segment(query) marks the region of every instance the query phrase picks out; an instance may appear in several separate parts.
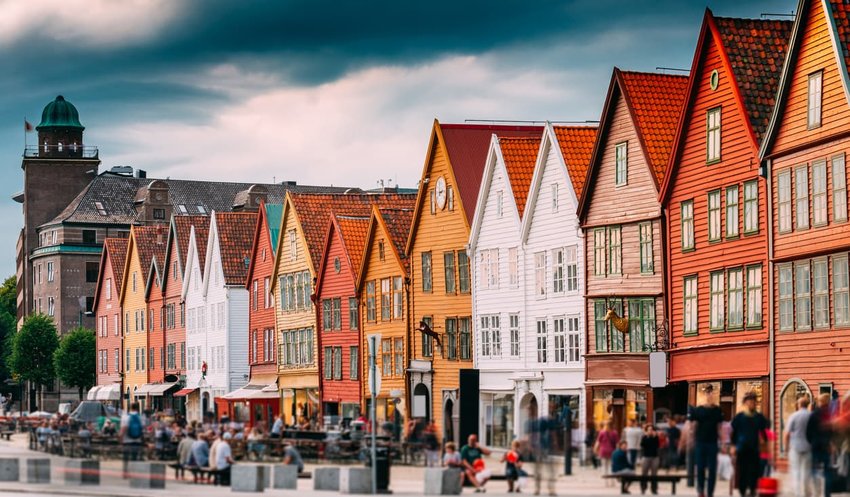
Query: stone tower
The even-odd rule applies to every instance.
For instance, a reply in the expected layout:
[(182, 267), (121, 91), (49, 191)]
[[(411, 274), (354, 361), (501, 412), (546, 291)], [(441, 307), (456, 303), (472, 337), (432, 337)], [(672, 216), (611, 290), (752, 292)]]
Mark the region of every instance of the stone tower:
[[(23, 204), (24, 225), (17, 244), (17, 316), (19, 321), (32, 311), (33, 282), (31, 265), (29, 261), (32, 251), (41, 245), (36, 231), (38, 227), (60, 214), (77, 195), (85, 189), (97, 172), (100, 163), (97, 147), (84, 146), (83, 135), (84, 127), (80, 122), (77, 109), (60, 94), (44, 108), (40, 122), (36, 128), (38, 135), (38, 144), (25, 147), (21, 166), (24, 172), (24, 190), (13, 198)], [(45, 244), (50, 245), (54, 241), (46, 239)]]

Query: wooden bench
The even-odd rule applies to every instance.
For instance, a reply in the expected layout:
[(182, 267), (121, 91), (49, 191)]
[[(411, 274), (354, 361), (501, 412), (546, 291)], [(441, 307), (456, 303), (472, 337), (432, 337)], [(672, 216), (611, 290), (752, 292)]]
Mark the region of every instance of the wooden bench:
[(3, 430), (5, 431), (0, 431), (0, 438), (4, 438), (7, 440), (5, 441), (10, 441), (12, 435), (16, 432), (9, 430)]
[(628, 493), (627, 487), (630, 483), (635, 482), (651, 484), (654, 483), (671, 483), (672, 489), (671, 495), (676, 495), (676, 486), (680, 480), (687, 478), (687, 475), (679, 474), (657, 474), (656, 476), (646, 475), (645, 476), (635, 473), (625, 473), (621, 474), (612, 474), (604, 475), (603, 478), (608, 479), (618, 479), (620, 482), (622, 495)]

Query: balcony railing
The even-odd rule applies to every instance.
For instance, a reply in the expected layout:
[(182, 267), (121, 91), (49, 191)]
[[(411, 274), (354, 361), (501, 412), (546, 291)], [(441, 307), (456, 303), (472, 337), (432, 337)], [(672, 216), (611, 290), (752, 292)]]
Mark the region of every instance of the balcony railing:
[(99, 152), (97, 146), (86, 146), (74, 144), (66, 145), (58, 145), (30, 145), (25, 147), (24, 154), (24, 158), (60, 158), (64, 157), (93, 159), (98, 157)]

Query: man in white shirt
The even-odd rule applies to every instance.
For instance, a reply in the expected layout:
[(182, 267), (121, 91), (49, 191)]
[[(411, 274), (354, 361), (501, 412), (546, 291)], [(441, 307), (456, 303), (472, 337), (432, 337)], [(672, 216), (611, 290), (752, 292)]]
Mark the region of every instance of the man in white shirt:
[(629, 463), (633, 466), (635, 466), (641, 446), (641, 440), (644, 433), (642, 429), (637, 425), (637, 421), (634, 419), (630, 419), (627, 426), (623, 432), (623, 437), (627, 444), (629, 459)]
[(231, 465), (235, 463), (233, 462), (231, 448), (227, 440), (220, 436), (215, 453), (215, 462), (218, 473), (217, 483), (223, 486), (230, 486), (230, 481)]
[(807, 427), (811, 413), (809, 409), (809, 397), (804, 395), (797, 400), (798, 409), (789, 417), (784, 434), (784, 446), (787, 447), (789, 459), (789, 471), (791, 478), (793, 490), (796, 497), (804, 497), (812, 494), (812, 457), (811, 446), (806, 436)]

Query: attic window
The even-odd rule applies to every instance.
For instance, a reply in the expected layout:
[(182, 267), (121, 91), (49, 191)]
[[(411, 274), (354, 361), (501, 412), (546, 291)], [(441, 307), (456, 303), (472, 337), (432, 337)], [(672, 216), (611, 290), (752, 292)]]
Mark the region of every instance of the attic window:
[(384, 243), (383, 241), (379, 241), (378, 247), (379, 255), (379, 260), (383, 261), (384, 259), (385, 261), (385, 254)]
[(188, 214), (188, 211), (185, 205), (183, 204), (178, 204), (178, 210), (180, 213), (181, 214)]
[(107, 212), (102, 203), (103, 202), (95, 201), (95, 206), (100, 216), (107, 216)]
[(201, 214), (205, 214), (207, 213), (206, 208), (202, 205), (197, 205), (197, 211)]

